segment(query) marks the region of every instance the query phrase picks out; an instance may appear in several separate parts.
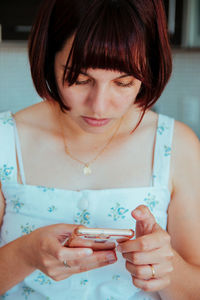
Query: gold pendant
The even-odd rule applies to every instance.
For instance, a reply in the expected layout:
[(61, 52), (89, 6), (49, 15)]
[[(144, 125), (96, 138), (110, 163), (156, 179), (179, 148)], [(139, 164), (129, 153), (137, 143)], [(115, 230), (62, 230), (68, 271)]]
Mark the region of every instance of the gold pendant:
[(84, 169), (83, 170), (84, 175), (90, 175), (92, 172), (90, 167), (88, 166), (90, 165), (85, 165)]

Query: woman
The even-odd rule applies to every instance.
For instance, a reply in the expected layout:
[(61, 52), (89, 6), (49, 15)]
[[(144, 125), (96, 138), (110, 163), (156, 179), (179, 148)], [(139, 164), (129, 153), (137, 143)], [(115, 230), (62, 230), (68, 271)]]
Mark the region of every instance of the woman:
[[(0, 161), (1, 187), (1, 214), (0, 283), (1, 299), (145, 299), (162, 299), (166, 300), (199, 299), (200, 257), (199, 188), (200, 166), (200, 146), (198, 138), (187, 126), (163, 115), (158, 115), (150, 110), (161, 94), (171, 75), (171, 55), (167, 36), (165, 16), (161, 0), (80, 0), (45, 0), (40, 8), (29, 41), (29, 53), (32, 77), (37, 91), (44, 101), (20, 111), (13, 115), (9, 112), (2, 113), (0, 131), (1, 140)], [(119, 243), (117, 249), (112, 247), (99, 251), (87, 247), (73, 248), (64, 247), (63, 243), (79, 223), (89, 227), (133, 228), (136, 235), (135, 239)]]

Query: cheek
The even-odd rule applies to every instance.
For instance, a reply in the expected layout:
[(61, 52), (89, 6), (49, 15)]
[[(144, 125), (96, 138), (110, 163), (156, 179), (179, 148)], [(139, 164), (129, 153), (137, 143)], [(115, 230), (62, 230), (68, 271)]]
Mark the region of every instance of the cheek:
[(66, 89), (65, 87), (60, 89), (60, 93), (62, 98), (62, 101), (67, 105), (72, 108), (77, 106), (81, 106), (84, 100), (84, 96), (82, 93), (81, 95), (78, 93), (73, 91), (73, 89), (67, 88)]
[(124, 92), (118, 93), (118, 95), (114, 95), (116, 96), (112, 99), (114, 100), (112, 104), (117, 108), (120, 109), (124, 110), (130, 107), (134, 102), (136, 96), (135, 95), (132, 90), (131, 92), (129, 91)]

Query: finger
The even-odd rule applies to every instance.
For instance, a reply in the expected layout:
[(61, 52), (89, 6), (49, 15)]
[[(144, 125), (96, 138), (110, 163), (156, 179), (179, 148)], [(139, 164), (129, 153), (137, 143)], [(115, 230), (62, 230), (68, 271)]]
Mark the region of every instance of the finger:
[(81, 258), (89, 256), (93, 254), (93, 250), (89, 248), (67, 248), (61, 245), (58, 240), (54, 238), (49, 238), (45, 246), (45, 248), (46, 252), (61, 262), (62, 262), (65, 260), (71, 260), (79, 258)]
[(51, 238), (52, 237), (56, 238), (61, 243), (65, 242), (72, 234), (74, 230), (77, 226), (78, 225), (68, 224), (64, 224), (60, 223), (62, 224), (57, 224), (46, 226), (45, 232), (44, 230), (42, 234), (44, 241), (47, 237)]
[(151, 223), (156, 223), (155, 219), (153, 215), (147, 206), (143, 205), (140, 205), (134, 209), (131, 213), (134, 218), (139, 221), (145, 221)]
[[(144, 280), (148, 280), (152, 279), (153, 275), (152, 269), (150, 265), (140, 265), (142, 266), (135, 265), (127, 261), (126, 264), (126, 269), (136, 278)], [(173, 271), (173, 267), (171, 263), (170, 262), (166, 262), (164, 263), (158, 264), (154, 264), (153, 267), (155, 272), (154, 279), (158, 279), (163, 277), (167, 275)]]
[(97, 242), (93, 240), (78, 238), (80, 237), (76, 237), (76, 238), (69, 239), (68, 244), (67, 242), (68, 247), (77, 247), (88, 248), (92, 248), (94, 250), (105, 250), (114, 249), (116, 246), (114, 242), (108, 242), (110, 241), (102, 242)]
[(132, 279), (134, 285), (139, 288), (145, 291), (147, 291), (152, 292), (161, 290), (167, 287), (170, 283), (170, 276), (166, 276), (162, 278), (157, 279), (145, 280), (138, 279), (133, 276)]
[[(63, 280), (67, 278), (73, 274), (78, 273), (85, 272), (94, 269), (106, 266), (107, 265), (115, 263), (117, 260), (116, 253), (113, 251), (97, 251), (91, 256), (83, 259), (79, 258), (72, 260), (66, 260), (66, 264), (65, 265), (63, 261), (58, 264), (58, 261), (50, 261), (50, 265), (47, 270), (46, 268), (44, 271), (45, 275), (46, 274), (53, 279), (57, 281)], [(75, 250), (80, 250), (78, 249), (74, 249)], [(71, 248), (70, 251), (73, 250)]]
[(70, 248), (62, 247), (62, 249), (60, 251), (58, 258), (60, 261), (71, 260), (69, 261), (76, 259), (83, 259), (87, 257), (92, 256), (93, 252), (93, 250), (89, 248)]
[(132, 214), (133, 218), (135, 218), (137, 222), (136, 225), (136, 237), (142, 230), (143, 232), (143, 234), (148, 234), (152, 232), (153, 228), (153, 227), (156, 223), (156, 221), (153, 215), (150, 211), (148, 207), (144, 205), (140, 205), (135, 209), (133, 210), (131, 214)]
[(162, 247), (164, 244), (169, 242), (170, 240), (170, 238), (168, 234), (160, 227), (156, 229), (156, 231), (151, 234), (147, 235), (141, 236), (133, 240), (128, 241), (121, 243), (117, 246), (117, 250), (122, 253), (125, 253), (135, 251), (150, 251), (154, 249)]
[(61, 223), (59, 224), (55, 224), (47, 226), (48, 230), (49, 228), (51, 232), (51, 234), (59, 235), (62, 234), (67, 236), (71, 235), (71, 234), (74, 230), (74, 229), (78, 227), (78, 225), (70, 224)]
[(66, 267), (63, 263), (56, 269), (56, 272), (54, 268), (53, 275), (53, 279), (58, 281), (63, 280), (67, 278), (73, 274), (80, 273), (92, 270), (93, 269), (104, 267), (111, 264), (115, 263), (117, 260), (116, 254), (112, 251), (106, 251), (103, 253), (104, 251), (98, 251), (94, 254), (92, 259), (90, 258), (84, 259), (86, 260), (67, 261), (68, 266), (70, 267)]
[(81, 272), (87, 268), (87, 270), (97, 268), (108, 264), (113, 263), (117, 261), (116, 253), (113, 251), (95, 251), (93, 255), (83, 260), (84, 259), (79, 259), (68, 261), (68, 264), (73, 267), (77, 267), (76, 271), (81, 271)]
[(167, 246), (165, 247), (164, 247), (147, 252), (132, 252), (123, 254), (123, 257), (130, 262), (136, 265), (140, 265), (153, 264), (161, 263), (164, 261), (172, 260), (173, 256), (174, 255), (172, 249)]

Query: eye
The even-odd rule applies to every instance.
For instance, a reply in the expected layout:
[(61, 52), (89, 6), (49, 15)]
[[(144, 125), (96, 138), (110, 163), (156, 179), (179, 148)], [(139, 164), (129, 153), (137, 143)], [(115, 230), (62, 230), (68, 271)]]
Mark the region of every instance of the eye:
[(91, 80), (89, 79), (85, 80), (76, 80), (75, 85), (85, 85), (89, 83), (90, 83)]
[(76, 81), (75, 80), (75, 85), (86, 85), (90, 83), (91, 82), (91, 78), (90, 78), (87, 76), (83, 74), (79, 74), (79, 75)]
[(119, 82), (118, 81), (114, 83), (117, 83), (115, 84), (121, 87), (130, 87), (134, 85), (134, 81), (131, 81), (127, 83)]

